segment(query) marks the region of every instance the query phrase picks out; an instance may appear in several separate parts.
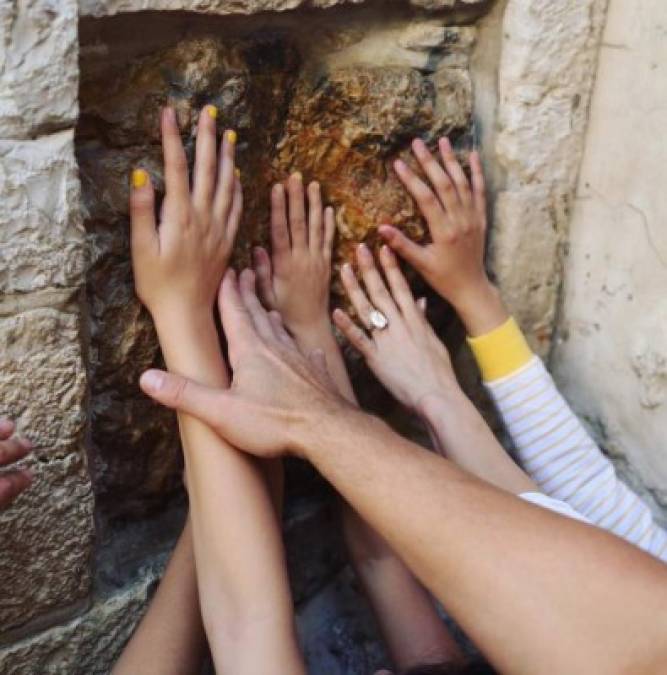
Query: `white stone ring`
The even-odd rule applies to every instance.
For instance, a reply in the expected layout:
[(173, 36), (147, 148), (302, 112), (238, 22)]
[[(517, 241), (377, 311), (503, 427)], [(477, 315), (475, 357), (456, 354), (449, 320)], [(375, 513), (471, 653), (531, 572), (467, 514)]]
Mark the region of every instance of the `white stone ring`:
[(373, 309), (369, 315), (369, 322), (372, 328), (381, 331), (387, 328), (389, 324), (387, 317), (383, 313), (376, 309)]

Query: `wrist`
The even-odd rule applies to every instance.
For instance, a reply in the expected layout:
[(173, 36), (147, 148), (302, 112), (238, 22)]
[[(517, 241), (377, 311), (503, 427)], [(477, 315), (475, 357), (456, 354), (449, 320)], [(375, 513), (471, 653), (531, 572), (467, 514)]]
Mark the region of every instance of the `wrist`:
[(510, 315), (503, 302), (498, 288), (491, 283), (489, 279), (485, 277), (479, 283), (472, 285), (451, 303), (455, 309), (465, 327), (468, 336), (475, 337), (486, 334), (497, 328), (507, 321)]
[(418, 402), (415, 411), (419, 417), (429, 423), (436, 419), (441, 418), (444, 411), (451, 409), (460, 403), (462, 399), (466, 398), (464, 393), (457, 384), (422, 395)]
[(335, 341), (331, 323), (327, 315), (325, 315), (312, 322), (288, 327), (298, 345), (302, 351), (309, 351), (319, 348), (324, 348), (328, 342)]

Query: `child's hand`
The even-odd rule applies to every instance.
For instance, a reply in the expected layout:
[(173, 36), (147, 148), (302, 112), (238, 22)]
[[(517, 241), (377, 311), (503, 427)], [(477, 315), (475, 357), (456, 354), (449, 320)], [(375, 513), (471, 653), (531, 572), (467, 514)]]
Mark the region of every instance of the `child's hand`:
[(306, 212), (304, 188), (301, 175), (296, 173), (289, 178), (287, 188), (288, 197), (286, 203), (285, 190), (281, 184), (274, 185), (271, 195), (271, 227), (272, 259), (264, 248), (254, 249), (254, 260), (260, 297), (269, 309), (276, 310), (281, 314), (285, 325), (297, 339), (325, 330), (330, 331), (329, 308), (332, 245), (335, 231), (334, 213), (332, 208), (323, 209), (319, 184), (314, 182), (308, 186), (308, 208)]
[(153, 186), (146, 171), (138, 169), (133, 172), (131, 194), (132, 254), (136, 293), (155, 318), (157, 314), (179, 321), (184, 315), (202, 311), (212, 315), (217, 290), (227, 267), (242, 214), (242, 188), (234, 163), (236, 133), (230, 130), (224, 134), (220, 162), (216, 155), (216, 107), (207, 105), (201, 112), (198, 124), (193, 186), (190, 190), (187, 162), (173, 108), (164, 108), (161, 119), (165, 172), (165, 197), (162, 205), (160, 223), (156, 229)]
[[(376, 266), (371, 251), (363, 244), (357, 248), (357, 257), (366, 289), (362, 290), (350, 265), (345, 265), (341, 271), (342, 282), (359, 318), (370, 335), (356, 325), (343, 310), (334, 311), (334, 322), (351, 343), (365, 358), (368, 365), (376, 376), (399, 401), (410, 409), (419, 412), (420, 404), (427, 395), (458, 387), (447, 350), (428, 324), (423, 311), (415, 300), (391, 250), (385, 246), (381, 248), (380, 259), (390, 290), (386, 286)], [(372, 328), (371, 317), (372, 310), (379, 310), (387, 319), (387, 327), (383, 329)]]
[(442, 165), (430, 152), (422, 140), (413, 141), (413, 152), (428, 179), (428, 184), (400, 160), (395, 163), (396, 173), (415, 200), (428, 225), (432, 243), (422, 246), (411, 241), (397, 229), (387, 225), (380, 226), (379, 231), (389, 246), (411, 264), (438, 293), (454, 306), (466, 325), (469, 333), (475, 335), (492, 329), (507, 319), (507, 313), (501, 303), (497, 292), (489, 280), (484, 267), (485, 236), (487, 227), (485, 186), (479, 153), (472, 151), (470, 158), (472, 181), (471, 185), (457, 159), (448, 138), (441, 138), (439, 144)]
[[(14, 430), (14, 424), (8, 420), (0, 419), (0, 468), (7, 466), (25, 457), (32, 447), (29, 441), (13, 436)], [(8, 507), (20, 493), (29, 487), (32, 482), (32, 473), (27, 469), (8, 471), (0, 473), (0, 511)]]

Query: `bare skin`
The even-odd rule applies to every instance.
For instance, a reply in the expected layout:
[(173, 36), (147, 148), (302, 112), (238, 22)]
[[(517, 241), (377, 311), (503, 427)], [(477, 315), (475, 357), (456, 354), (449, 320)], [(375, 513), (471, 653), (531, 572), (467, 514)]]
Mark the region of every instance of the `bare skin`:
[[(335, 223), (333, 209), (323, 209), (319, 184), (311, 183), (305, 191), (299, 174), (293, 174), (287, 182), (287, 191), (280, 183), (273, 187), (271, 197), (271, 229), (272, 255), (262, 248), (253, 252), (260, 298), (265, 306), (281, 315), (284, 324), (303, 354), (315, 349), (322, 350), (329, 370), (339, 392), (353, 405), (357, 403), (341, 352), (333, 333), (329, 315), (329, 295), (331, 272), (331, 258)], [(343, 529), (351, 561), (373, 608), (394, 664), (401, 669), (430, 663), (462, 661), (462, 654), (440, 619), (428, 594), (380, 535), (374, 532), (349, 506), (343, 505)]]
[[(164, 590), (165, 597), (190, 597), (187, 612), (169, 611), (161, 617), (155, 602), (142, 626), (151, 620), (154, 630), (137, 631), (133, 653), (116, 672), (147, 672), (142, 665), (149, 662), (152, 673), (194, 673), (192, 655), (200, 643), (201, 624), (193, 618), (198, 606), (216, 667), (219, 672), (248, 673), (283, 672), (291, 675), (304, 672), (293, 625), (293, 612), (277, 518), (260, 464), (212, 432), (208, 426), (190, 415), (178, 414), (190, 497), (191, 540), (195, 566), (186, 548), (191, 544), (186, 530), (171, 563), (181, 570), (165, 577), (165, 583), (182, 586)], [(235, 133), (226, 131), (218, 159), (215, 138), (215, 109), (204, 108), (198, 125), (194, 186), (190, 191), (186, 159), (173, 110), (164, 110), (162, 122), (166, 191), (159, 227), (155, 220), (154, 193), (148, 176), (134, 184), (131, 197), (133, 263), (137, 293), (153, 316), (166, 362), (171, 370), (206, 382), (210, 386), (227, 387), (228, 380), (213, 316), (216, 292), (227, 265), (242, 212), (242, 187), (234, 166)], [(191, 575), (196, 569), (196, 585)], [(170, 660), (176, 651), (180, 657)]]
[[(0, 468), (9, 466), (23, 458), (31, 451), (32, 445), (29, 440), (15, 436), (15, 425), (9, 420), (0, 418)], [(0, 511), (9, 507), (18, 496), (32, 484), (33, 474), (29, 469), (17, 469), (0, 472)]]
[(229, 271), (221, 288), (222, 319), (229, 342), (233, 377), (230, 390), (206, 386), (180, 376), (153, 370), (142, 375), (141, 388), (160, 402), (200, 418), (230, 443), (260, 457), (277, 456), (287, 451), (309, 459), (366, 521), (382, 535), (467, 632), (497, 669), (510, 675), (586, 672), (657, 674), (667, 668), (667, 569), (658, 561), (603, 531), (538, 508), (471, 476), (452, 463), (401, 438), (380, 421), (355, 409), (336, 392), (321, 355), (304, 359), (280, 322), (266, 313), (246, 281), (240, 288)]

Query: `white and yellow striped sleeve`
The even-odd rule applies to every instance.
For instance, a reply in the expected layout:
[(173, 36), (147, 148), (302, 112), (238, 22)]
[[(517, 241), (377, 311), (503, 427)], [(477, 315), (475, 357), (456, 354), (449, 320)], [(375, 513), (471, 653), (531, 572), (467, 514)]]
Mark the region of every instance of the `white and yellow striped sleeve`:
[(667, 562), (667, 532), (657, 525), (647, 504), (618, 479), (613, 464), (603, 454), (558, 391), (553, 380), (540, 359), (532, 353), (515, 321), (511, 318), (507, 323), (486, 335), (468, 340), (480, 367), (485, 384), (494, 401), (517, 451), (522, 466), (545, 494), (568, 504), (592, 523), (608, 530)]

